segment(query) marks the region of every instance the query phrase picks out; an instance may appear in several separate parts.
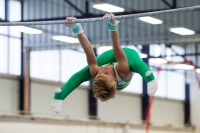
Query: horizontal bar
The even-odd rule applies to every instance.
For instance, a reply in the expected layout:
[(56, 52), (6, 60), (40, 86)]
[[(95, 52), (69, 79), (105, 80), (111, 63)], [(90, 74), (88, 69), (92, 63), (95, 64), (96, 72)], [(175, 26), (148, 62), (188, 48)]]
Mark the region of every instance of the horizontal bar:
[[(165, 14), (177, 13), (186, 12), (196, 11), (200, 10), (200, 5), (196, 6), (186, 7), (182, 8), (174, 9), (159, 11), (143, 13), (137, 14), (123, 15), (119, 16), (115, 16), (115, 18), (119, 20), (122, 19), (138, 18), (139, 17), (149, 16)], [(14, 26), (25, 25), (23, 26), (28, 25), (42, 25), (59, 24), (64, 24), (65, 20), (59, 20), (55, 21), (42, 21), (36, 22), (38, 21), (32, 22), (2, 22), (1, 21), (0, 26)], [(94, 22), (103, 21), (102, 17), (100, 17), (98, 18), (83, 19), (79, 19), (75, 22), (79, 23), (81, 23)]]
[[(146, 10), (135, 11), (135, 10), (133, 11), (129, 11), (119, 12), (113, 13), (117, 16), (132, 14), (136, 14), (150, 12), (154, 12), (158, 11), (169, 10), (166, 8), (162, 8), (162, 9)], [(23, 21), (20, 22), (26, 22), (41, 21), (49, 21), (60, 20), (64, 20), (66, 19), (66, 15), (65, 17), (54, 17), (44, 18), (40, 18), (36, 19), (36, 18), (31, 19), (27, 19)], [(105, 13), (98, 14), (88, 13), (90, 14), (86, 14), (75, 16), (73, 17), (76, 17), (78, 19), (85, 19), (101, 17), (105, 15)], [(17, 22), (19, 22), (18, 20)]]

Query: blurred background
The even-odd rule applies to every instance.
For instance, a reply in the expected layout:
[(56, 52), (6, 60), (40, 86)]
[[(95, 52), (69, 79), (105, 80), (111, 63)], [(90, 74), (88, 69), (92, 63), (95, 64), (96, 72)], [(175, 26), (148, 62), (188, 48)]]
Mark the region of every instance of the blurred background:
[[(84, 82), (67, 97), (64, 102), (62, 112), (58, 115), (53, 112), (50, 106), (51, 101), (54, 95), (54, 90), (61, 87), (73, 74), (82, 68), (87, 65), (85, 54), (75, 35), (63, 24), (56, 24), (54, 25), (45, 25), (15, 26), (11, 27), (5, 26), (0, 26), (0, 133), (42, 133), (44, 132), (53, 133), (57, 132), (62, 133), (92, 133), (96, 132), (101, 133), (145, 133), (145, 125), (147, 109), (149, 104), (149, 98), (147, 94), (147, 86), (139, 74), (135, 74), (131, 83), (127, 88), (117, 94), (116, 98), (112, 99), (107, 102), (101, 102), (93, 97), (91, 85), (92, 81)], [(158, 91), (156, 92), (150, 115), (150, 133), (200, 133), (200, 91), (197, 78), (200, 76), (200, 32), (200, 11), (169, 14), (129, 19), (124, 19), (120, 21), (118, 30), (120, 35), (120, 40), (122, 47), (128, 47), (137, 51), (145, 62), (149, 64), (157, 79), (159, 87)], [(0, 22), (20, 22), (64, 20), (68, 16), (74, 16), (80, 19), (101, 17), (107, 12), (113, 12), (116, 16), (121, 15), (142, 13), (160, 11), (192, 6), (200, 5), (200, 0), (106, 0), (0, 0)], [(85, 33), (92, 44), (95, 52), (97, 56), (107, 50), (112, 49), (109, 31), (107, 30), (105, 22), (91, 22), (82, 24)], [(172, 63), (166, 65), (167, 61)], [(160, 72), (157, 68), (161, 68)]]

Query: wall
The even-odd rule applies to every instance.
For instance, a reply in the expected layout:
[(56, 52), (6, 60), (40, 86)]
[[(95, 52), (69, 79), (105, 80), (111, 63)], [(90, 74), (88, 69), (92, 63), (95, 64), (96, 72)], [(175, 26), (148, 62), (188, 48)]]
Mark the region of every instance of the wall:
[[(54, 90), (62, 85), (61, 83), (57, 83), (49, 81), (47, 81), (32, 79), (31, 82), (31, 92), (30, 90), (31, 97), (30, 101), (31, 113), (31, 117), (35, 118), (39, 117), (46, 118), (56, 118), (63, 119), (68, 118), (88, 120), (88, 104), (87, 98), (88, 98), (88, 87), (80, 87), (71, 93), (64, 102), (63, 109), (60, 115), (55, 114), (51, 109), (50, 104), (54, 94)], [(99, 120), (117, 122), (123, 123), (124, 122), (128, 122), (132, 124), (142, 125), (141, 114), (141, 96), (139, 95), (123, 92), (119, 92), (116, 97), (108, 102), (102, 102), (98, 101), (98, 114)], [(183, 127), (183, 102), (179, 101), (160, 98), (155, 98), (152, 108), (151, 119), (151, 125), (156, 126), (162, 126)], [(0, 77), (0, 91), (1, 89), (0, 98), (0, 103), (1, 105), (0, 110), (9, 110), (4, 113), (19, 109), (18, 108), (18, 99), (19, 83), (18, 79), (9, 78), (5, 78)], [(5, 124), (8, 126), (12, 126), (13, 130), (20, 127), (23, 127), (23, 124), (17, 126), (16, 127), (17, 123), (10, 125), (4, 122), (0, 124), (0, 129), (5, 129), (5, 132), (9, 130), (8, 133), (11, 132), (11, 129), (7, 129)], [(98, 127), (91, 127), (87, 130), (100, 130), (112, 131), (117, 130), (117, 132), (121, 132), (116, 129), (112, 128), (104, 129), (102, 126), (102, 129), (99, 129), (99, 125)], [(42, 127), (37, 127), (37, 124), (32, 124), (29, 128), (41, 128), (41, 130), (47, 130), (48, 125), (38, 125)], [(75, 130), (76, 128), (73, 129), (71, 126), (65, 130)], [(195, 108), (193, 108), (196, 114), (197, 114), (199, 110)], [(26, 128), (22, 128), (21, 132), (25, 132)], [(86, 127), (79, 127), (84, 129), (84, 131), (88, 128)], [(50, 126), (52, 127), (59, 128), (59, 126)], [(133, 133), (132, 128), (129, 131)], [(63, 127), (64, 131), (66, 127)], [(144, 126), (141, 127), (144, 128)], [(51, 130), (54, 131), (54, 129)], [(140, 131), (143, 132), (143, 130)]]
[(152, 106), (151, 115), (151, 122), (153, 125), (160, 126), (167, 126), (165, 125), (176, 127), (183, 127), (184, 125), (184, 106), (183, 101), (173, 100), (169, 100), (161, 98), (155, 98), (154, 102)]
[(191, 118), (192, 126), (193, 124), (196, 128), (196, 132), (194, 133), (200, 133), (200, 114), (199, 116), (200, 110), (200, 102), (199, 104), (200, 100), (200, 88), (196, 85), (191, 85), (190, 88), (190, 94), (191, 100), (190, 105), (191, 103), (190, 107), (191, 105)]
[[(31, 111), (33, 115), (40, 115), (62, 117), (66, 117), (67, 115), (71, 117), (80, 119), (83, 118), (87, 118), (88, 114), (88, 87), (80, 87), (72, 92), (69, 96), (65, 99), (62, 111), (60, 115), (56, 115), (50, 108), (50, 104), (54, 94), (54, 90), (62, 85), (58, 83), (39, 80), (32, 80), (31, 87)], [(133, 94), (125, 92), (118, 92), (115, 98), (110, 100), (107, 102), (102, 102), (98, 100), (98, 117), (100, 120), (124, 122), (128, 122), (136, 124), (142, 124), (143, 122), (141, 118), (141, 95), (137, 94)], [(158, 126), (162, 126), (171, 125), (175, 127), (184, 127), (183, 117), (184, 113), (183, 106), (183, 101), (172, 100), (160, 98), (155, 98), (152, 108), (151, 115), (151, 124)]]
[[(144, 133), (146, 132), (144, 127), (140, 126), (136, 127), (129, 127), (125, 126), (111, 125), (107, 125), (106, 123), (102, 124), (97, 124), (89, 123), (91, 124), (84, 123), (80, 124), (80, 123), (75, 125), (71, 124), (49, 124), (45, 123), (25, 122), (0, 122), (0, 132), (5, 133), (14, 133), (12, 132), (21, 133), (45, 133), (43, 132), (49, 133), (53, 133), (57, 132), (62, 133), (86, 133), (128, 133)], [(169, 128), (161, 129), (163, 128), (158, 129), (154, 128), (149, 131), (149, 133), (192, 133), (192, 130), (188, 130), (176, 129)]]
[[(55, 89), (56, 89), (62, 86), (62, 84), (57, 83), (51, 84), (53, 83), (49, 81), (37, 82), (38, 81), (34, 82), (34, 80), (31, 84), (31, 112), (35, 115), (41, 115), (39, 114), (48, 115), (55, 115), (55, 114), (52, 110), (50, 105), (53, 98)], [(88, 103), (87, 99), (88, 95), (87, 90), (86, 88), (81, 88), (73, 91), (65, 100), (63, 104), (62, 112), (59, 114), (63, 116), (69, 115), (75, 117), (84, 117), (88, 116)]]
[(140, 95), (137, 95), (125, 93), (118, 93), (115, 98), (110, 100), (107, 102), (100, 102), (102, 101), (98, 100), (98, 115), (101, 119), (106, 120), (112, 120), (124, 122), (128, 121), (131, 122), (135, 123), (140, 124), (142, 123), (141, 116), (141, 100)]
[(18, 96), (19, 88), (19, 78), (15, 76), (12, 76), (0, 74), (0, 106), (1, 104), (0, 108), (0, 112), (6, 112), (8, 113), (12, 111), (13, 113), (17, 111), (19, 109), (18, 104), (19, 106), (19, 94)]
[[(194, 72), (195, 71), (188, 71), (187, 74), (187, 81), (190, 85), (190, 96), (191, 102), (190, 100), (191, 116), (191, 120), (192, 126), (193, 124), (196, 128), (196, 132), (194, 133), (200, 133), (200, 114), (199, 116), (200, 110), (200, 86), (199, 88), (198, 83), (195, 77)], [(186, 52), (189, 53), (193, 53), (197, 52), (200, 53), (200, 48), (199, 44), (197, 44), (196, 48), (194, 44), (188, 44), (186, 48)], [(198, 66), (200, 66), (200, 64), (199, 59), (200, 59), (198, 55), (196, 58), (194, 56), (190, 56), (186, 58), (189, 60), (191, 60)], [(198, 74), (199, 79), (200, 78), (200, 74)]]

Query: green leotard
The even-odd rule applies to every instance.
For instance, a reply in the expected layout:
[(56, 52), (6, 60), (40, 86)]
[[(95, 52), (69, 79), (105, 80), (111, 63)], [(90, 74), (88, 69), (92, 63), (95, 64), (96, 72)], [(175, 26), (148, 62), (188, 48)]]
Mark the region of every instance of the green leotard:
[(122, 77), (121, 76), (118, 72), (117, 69), (117, 62), (113, 62), (106, 64), (100, 67), (103, 68), (104, 66), (108, 66), (112, 65), (112, 68), (115, 74), (117, 82), (116, 86), (118, 91), (122, 90), (127, 87), (130, 83), (133, 75), (135, 74), (133, 73), (132, 72), (131, 78), (128, 80), (126, 80)]
[[(81, 70), (74, 74), (61, 88), (61, 92), (55, 92), (54, 99), (59, 100), (63, 100), (75, 89), (82, 83), (91, 79), (92, 78), (90, 74), (89, 67), (87, 66)], [(130, 70), (133, 72), (139, 73), (147, 83), (155, 79), (153, 73), (149, 74), (151, 75), (146, 76), (146, 72), (150, 70), (147, 64), (141, 60), (141, 59), (136, 51), (132, 49), (128, 48), (123, 48), (123, 50), (125, 53), (127, 57)], [(111, 62), (117, 62), (115, 57), (114, 54), (113, 50), (109, 50), (100, 55), (97, 59), (97, 62), (99, 66), (110, 63)]]

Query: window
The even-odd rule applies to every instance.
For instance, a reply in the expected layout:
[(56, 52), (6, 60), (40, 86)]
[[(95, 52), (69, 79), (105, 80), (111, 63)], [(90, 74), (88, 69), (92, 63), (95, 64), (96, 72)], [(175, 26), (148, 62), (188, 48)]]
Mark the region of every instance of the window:
[(38, 78), (42, 79), (55, 81), (59, 81), (59, 72), (60, 74), (59, 67), (59, 51), (57, 50), (48, 50), (44, 51), (32, 51), (30, 54), (30, 76), (34, 78)]
[(107, 51), (112, 49), (112, 46), (102, 46), (98, 48), (97, 49), (97, 54), (98, 56)]
[(20, 75), (21, 73), (21, 40), (16, 38), (9, 38), (9, 45), (10, 43), (9, 48), (9, 74), (16, 75)]
[[(103, 54), (102, 53), (112, 49), (114, 48), (111, 46), (102, 46), (98, 48), (97, 49), (97, 55)], [(133, 45), (129, 45), (125, 46), (122, 46), (123, 49), (125, 47), (133, 49), (138, 52), (141, 52), (139, 48)]]
[(185, 55), (185, 51), (183, 47), (176, 45), (172, 45), (172, 49), (177, 52), (177, 54), (183, 55), (184, 53)]
[(125, 92), (137, 93), (141, 94), (142, 92), (142, 77), (137, 73), (135, 73), (132, 78), (131, 82), (125, 89), (121, 90)]
[(0, 43), (1, 41), (0, 46), (0, 63), (1, 61), (0, 68), (0, 73), (7, 73), (8, 69), (7, 66), (8, 68), (7, 64), (8, 52), (8, 38), (4, 36), (0, 36)]
[[(170, 98), (174, 99), (183, 100), (185, 99), (185, 76), (183, 72), (182, 73), (180, 72), (176, 72), (168, 71), (167, 76), (168, 77), (167, 82), (167, 97)], [(171, 78), (172, 77), (174, 78)]]
[(157, 57), (161, 55), (161, 50), (162, 52), (161, 46), (157, 44), (152, 44), (148, 47), (150, 47), (150, 51), (149, 52), (151, 53), (148, 53), (152, 56), (153, 56)]
[[(158, 89), (156, 93), (155, 92), (155, 96), (162, 97), (171, 98), (173, 99), (184, 100), (185, 92), (185, 78), (184, 71), (179, 70), (175, 70), (173, 69), (173, 65), (166, 65), (164, 66), (163, 66), (161, 71), (159, 72), (154, 69), (153, 72), (156, 79), (158, 83)], [(172, 71), (173, 70), (175, 71)]]
[(5, 20), (5, 0), (0, 0), (0, 18), (4, 20)]
[[(21, 33), (19, 32), (14, 32), (9, 30), (7, 26), (1, 26), (0, 29), (0, 35), (3, 35), (1, 36), (0, 37), (0, 43), (1, 41), (0, 48), (0, 53), (1, 55), (0, 60), (2, 64), (0, 66), (0, 72), (14, 75), (20, 75), (21, 73), (21, 41), (20, 36), (21, 38)], [(21, 5), (20, 1), (8, 1), (9, 11), (8, 15), (8, 19), (11, 21), (17, 21), (21, 20)], [(0, 0), (0, 18), (5, 19), (5, 0)]]
[(8, 11), (8, 20), (11, 21), (21, 21), (21, 5), (20, 1), (17, 1), (12, 0), (8, 1), (9, 10)]
[(0, 34), (4, 35), (8, 35), (8, 27), (6, 26), (0, 26)]
[[(31, 51), (30, 56), (30, 75), (32, 78), (36, 78), (48, 80), (65, 82), (74, 74), (78, 71), (80, 70), (87, 65), (86, 58), (84, 53), (72, 50), (69, 50), (65, 49), (65, 50), (58, 51), (60, 50), (55, 50), (35, 51)], [(86, 82), (81, 85), (85, 85), (88, 86), (90, 82)], [(61, 55), (61, 60), (60, 58)]]
[[(62, 71), (61, 76), (61, 80), (62, 82), (66, 82), (71, 76), (80, 70), (87, 65), (87, 61), (86, 58), (85, 53), (77, 51), (65, 49), (66, 50), (61, 50), (61, 69)], [(89, 84), (89, 82), (84, 82), (82, 85), (88, 86)]]
[(142, 51), (138, 48), (141, 47), (141, 45), (139, 46), (138, 44), (138, 47), (137, 47), (133, 45), (128, 45), (124, 47), (130, 48), (138, 52), (140, 52)]
[[(20, 1), (15, 1), (11, 0), (13, 1), (8, 1), (9, 10), (8, 11), (8, 20), (11, 21), (21, 21), (21, 5)], [(21, 33), (18, 31), (10, 30), (9, 28), (9, 35), (11, 36), (20, 38), (21, 37)]]
[[(180, 55), (184, 55), (185, 53), (185, 51), (183, 47), (175, 45), (172, 45), (172, 48), (176, 53)], [(173, 58), (172, 56), (172, 61), (175, 62), (183, 62), (184, 60), (184, 58), (180, 56), (174, 56)]]
[[(169, 65), (162, 65), (162, 69), (158, 74), (157, 67), (161, 65), (154, 63), (150, 58), (149, 63), (149, 64), (152, 68), (156, 68), (153, 71), (155, 76), (158, 83), (158, 90), (155, 94), (155, 96), (164, 97), (173, 99), (184, 100), (185, 96), (185, 76), (184, 71), (178, 70), (175, 69), (173, 64)], [(181, 62), (185, 60), (180, 56), (172, 56), (176, 54), (184, 54), (184, 49), (181, 47), (173, 44), (171, 48), (170, 48), (163, 45), (152, 44), (154, 45), (150, 45), (150, 55), (151, 55), (156, 57), (160, 55), (166, 55), (166, 59), (169, 61), (176, 62)]]
[[(5, 0), (0, 0), (0, 18), (3, 20), (5, 20)], [(8, 30), (6, 26), (0, 26), (0, 34), (7, 34)]]

